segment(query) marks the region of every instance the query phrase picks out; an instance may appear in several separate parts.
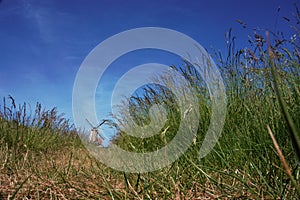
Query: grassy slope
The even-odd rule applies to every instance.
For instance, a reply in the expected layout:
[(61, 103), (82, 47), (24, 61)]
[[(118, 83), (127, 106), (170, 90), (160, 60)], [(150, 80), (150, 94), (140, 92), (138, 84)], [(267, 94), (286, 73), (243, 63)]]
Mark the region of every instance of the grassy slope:
[[(245, 104), (245, 100), (235, 102), (229, 105), (228, 118), (218, 145), (205, 159), (198, 161), (196, 153), (200, 142), (190, 148), (188, 152), (171, 166), (156, 172), (143, 174), (139, 177), (135, 174), (123, 174), (110, 169), (93, 159), (80, 144), (77, 137), (71, 136), (63, 136), (57, 132), (23, 127), (13, 122), (8, 122), (2, 119), (0, 125), (1, 140), (0, 157), (0, 193), (3, 198), (16, 194), (16, 197), (28, 197), (45, 199), (56, 198), (76, 199), (81, 198), (121, 199), (144, 198), (148, 199), (163, 198), (173, 199), (178, 198), (194, 198), (199, 197), (211, 199), (218, 198), (262, 198), (273, 199), (283, 196), (289, 199), (296, 198), (294, 189), (285, 173), (266, 130), (266, 124), (270, 125), (273, 129), (285, 155), (290, 165), (294, 166), (294, 156), (288, 134), (278, 106), (272, 98), (273, 105), (264, 99), (259, 105), (253, 101), (246, 103), (247, 107), (240, 105)], [(7, 134), (13, 140), (9, 145)]]

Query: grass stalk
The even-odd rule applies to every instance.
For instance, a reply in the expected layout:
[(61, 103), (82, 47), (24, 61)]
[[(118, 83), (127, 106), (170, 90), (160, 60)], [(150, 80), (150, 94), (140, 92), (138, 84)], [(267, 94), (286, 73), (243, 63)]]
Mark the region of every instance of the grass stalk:
[(297, 192), (299, 197), (300, 197), (300, 187), (297, 183), (295, 179), (287, 162), (276, 140), (276, 139), (273, 134), (269, 126), (270, 125), (267, 125), (267, 129), (276, 150), (285, 170)]

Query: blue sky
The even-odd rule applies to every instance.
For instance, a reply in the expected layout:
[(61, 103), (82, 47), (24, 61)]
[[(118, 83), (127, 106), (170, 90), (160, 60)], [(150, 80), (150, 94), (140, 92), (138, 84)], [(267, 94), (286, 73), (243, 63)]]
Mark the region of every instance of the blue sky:
[[(38, 101), (47, 108), (57, 107), (60, 112), (64, 112), (72, 121), (72, 92), (76, 74), (81, 64), (89, 52), (102, 41), (120, 32), (139, 27), (162, 27), (176, 30), (190, 36), (201, 44), (204, 48), (225, 51), (225, 33), (231, 26), (237, 37), (237, 41), (241, 48), (246, 45), (247, 35), (251, 33), (251, 29), (255, 27), (277, 29), (289, 33), (289, 30), (281, 16), (290, 17), (294, 9), (292, 0), (258, 0), (248, 1), (228, 0), (224, 1), (214, 0), (165, 0), (161, 1), (139, 0), (75, 0), (71, 1), (59, 0), (1, 0), (0, 8), (0, 97), (11, 95), (20, 103), (25, 101), (33, 105)], [(144, 62), (161, 62), (168, 65), (179, 64), (177, 59), (167, 54), (161, 55), (154, 50), (126, 58), (121, 58), (113, 65), (124, 65), (124, 70)], [(123, 73), (112, 66), (111, 70), (106, 73), (106, 77), (99, 86), (97, 90), (97, 97), (105, 96), (112, 84)], [(237, 18), (247, 23), (247, 29), (243, 29), (241, 25), (236, 22)], [(277, 13), (278, 5), (282, 9)], [(147, 57), (141, 56), (150, 53)], [(100, 110), (105, 108), (98, 106)]]

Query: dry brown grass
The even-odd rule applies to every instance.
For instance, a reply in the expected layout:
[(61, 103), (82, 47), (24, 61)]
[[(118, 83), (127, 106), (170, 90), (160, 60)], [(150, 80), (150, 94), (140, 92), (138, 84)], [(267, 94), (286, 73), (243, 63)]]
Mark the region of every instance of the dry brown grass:
[[(109, 181), (109, 177), (98, 170), (94, 159), (90, 158), (85, 150), (80, 148), (76, 149), (72, 149), (66, 148), (59, 151), (46, 154), (40, 153), (35, 153), (28, 151), (20, 160), (12, 162), (13, 158), (9, 157), (8, 159), (1, 160), (0, 165), (1, 166), (0, 173), (0, 189), (2, 198), (8, 198), (12, 196), (23, 181), (26, 180), (17, 193), (15, 198), (42, 199), (57, 198), (64, 199), (92, 198), (96, 196), (104, 196), (102, 195), (108, 192), (103, 179)], [(1, 157), (5, 158), (5, 155), (12, 155), (3, 148), (0, 152)], [(122, 187), (121, 185), (116, 182), (113, 184), (118, 187)], [(105, 187), (101, 187), (102, 184)]]
[[(14, 197), (17, 199), (114, 199), (159, 199), (163, 197), (167, 199), (218, 199), (216, 198), (229, 199), (228, 194), (224, 196), (224, 193), (217, 184), (208, 179), (205, 179), (201, 182), (193, 181), (189, 188), (185, 185), (185, 177), (180, 176), (174, 178), (162, 172), (157, 172), (156, 176), (149, 174), (142, 175), (141, 178), (147, 185), (140, 184), (136, 188), (135, 182), (137, 175), (132, 174), (128, 181), (128, 186), (126, 186), (122, 173), (114, 172), (91, 157), (85, 149), (81, 148), (66, 148), (59, 151), (48, 153), (36, 153), (28, 151), (22, 157), (23, 159), (13, 162), (13, 158), (3, 159), (0, 162), (0, 184), (1, 198), (8, 199), (18, 190)], [(236, 191), (232, 190), (227, 192), (231, 193), (231, 197), (251, 197), (251, 195), (237, 189)], [(1, 157), (5, 157), (5, 155), (12, 155), (3, 147), (0, 152)], [(240, 188), (240, 182), (232, 179), (232, 187)], [(216, 173), (213, 175), (222, 185), (223, 177)], [(159, 182), (173, 182), (173, 184), (167, 185), (162, 184)]]

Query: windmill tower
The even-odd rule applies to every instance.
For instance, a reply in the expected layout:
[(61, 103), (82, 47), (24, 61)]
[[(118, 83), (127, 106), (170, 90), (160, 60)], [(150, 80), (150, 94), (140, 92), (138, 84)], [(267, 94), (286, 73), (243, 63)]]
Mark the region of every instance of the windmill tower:
[(98, 128), (106, 122), (108, 120), (104, 120), (97, 126), (93, 126), (86, 118), (86, 120), (91, 127), (92, 128), (90, 132), (89, 141), (91, 143), (101, 145), (103, 139), (104, 139), (99, 133)]

